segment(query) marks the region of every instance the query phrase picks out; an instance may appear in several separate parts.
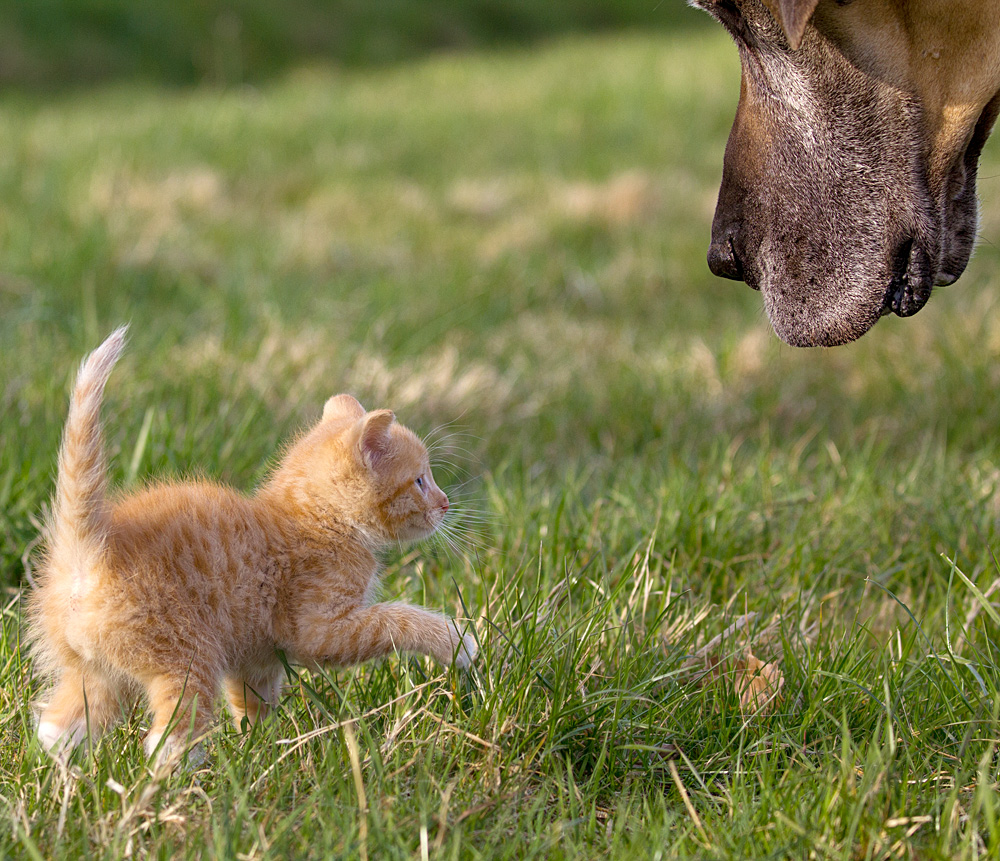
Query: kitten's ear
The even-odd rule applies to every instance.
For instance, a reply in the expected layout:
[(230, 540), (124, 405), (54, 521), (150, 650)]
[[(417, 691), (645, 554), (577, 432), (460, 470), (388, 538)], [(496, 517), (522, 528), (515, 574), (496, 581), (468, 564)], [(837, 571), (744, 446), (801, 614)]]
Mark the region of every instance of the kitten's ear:
[(359, 441), (358, 445), (363, 459), (370, 467), (374, 468), (388, 451), (390, 428), (395, 419), (394, 413), (386, 408), (367, 413), (362, 421)]
[(365, 415), (365, 411), (362, 405), (352, 396), (348, 394), (340, 394), (327, 400), (324, 406), (322, 419), (325, 421), (336, 418), (351, 419), (358, 419)]

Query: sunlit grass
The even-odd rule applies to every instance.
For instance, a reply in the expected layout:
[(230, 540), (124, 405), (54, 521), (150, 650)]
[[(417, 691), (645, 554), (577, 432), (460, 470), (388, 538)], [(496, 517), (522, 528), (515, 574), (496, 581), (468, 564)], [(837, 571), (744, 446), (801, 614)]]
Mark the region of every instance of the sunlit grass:
[[(885, 320), (858, 344), (833, 351), (791, 351), (769, 334), (756, 293), (710, 276), (703, 260), (725, 142), (739, 84), (734, 52), (721, 33), (693, 31), (673, 36), (607, 36), (349, 73), (313, 65), (252, 89), (177, 91), (127, 85), (0, 104), (0, 238), (1, 576), (9, 591), (0, 654), (0, 795), (8, 827), (0, 830), (0, 855), (24, 856), (417, 857), (979, 857), (996, 847), (997, 632), (995, 547), (1000, 504), (1000, 310), (991, 272), (1000, 260), (990, 232), (1000, 219), (997, 160), (990, 146), (983, 169), (984, 241), (966, 276), (911, 320)], [(34, 678), (18, 646), (17, 593), (49, 492), (69, 382), (80, 357), (122, 321), (131, 321), (131, 348), (110, 382), (105, 414), (116, 482), (197, 471), (250, 490), (287, 436), (316, 417), (329, 394), (351, 390), (369, 407), (387, 406), (430, 439), (459, 513), (448, 537), (388, 557), (385, 592), (474, 619), (483, 652), (468, 675), (403, 658), (355, 671), (293, 678), (279, 714), (245, 738), (221, 721), (202, 771), (152, 776), (141, 752), (144, 717), (138, 708), (106, 741), (61, 769), (30, 742)], [(741, 709), (732, 666), (745, 649), (781, 668), (785, 686), (769, 714)], [(693, 667), (691, 657), (726, 630), (728, 634)], [(351, 767), (355, 748), (365, 803)]]

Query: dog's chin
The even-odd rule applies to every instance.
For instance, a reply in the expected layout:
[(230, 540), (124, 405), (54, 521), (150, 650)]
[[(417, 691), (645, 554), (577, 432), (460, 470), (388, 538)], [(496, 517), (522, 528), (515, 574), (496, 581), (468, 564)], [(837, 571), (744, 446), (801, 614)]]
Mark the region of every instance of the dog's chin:
[(855, 341), (866, 333), (884, 316), (891, 313), (901, 317), (911, 317), (925, 306), (935, 285), (942, 282), (932, 263), (933, 257), (921, 242), (909, 238), (896, 242), (893, 253), (880, 252), (881, 261), (874, 263), (859, 257), (840, 260), (839, 270), (832, 273), (805, 266), (802, 258), (778, 256), (779, 264), (775, 266), (773, 257), (765, 278), (752, 269), (746, 282), (761, 291), (767, 316), (777, 336), (787, 344), (798, 347), (839, 346)]
[(768, 316), (773, 329), (777, 336), (788, 345), (796, 347), (832, 347), (841, 346), (853, 342), (869, 331), (881, 316), (881, 312), (861, 319), (841, 315), (822, 317), (770, 312)]
[(874, 291), (866, 297), (857, 294), (846, 297), (834, 293), (829, 301), (817, 302), (814, 296), (808, 300), (796, 297), (791, 290), (762, 285), (761, 290), (768, 319), (776, 335), (786, 344), (796, 347), (836, 347), (855, 341), (871, 329), (886, 312), (884, 291), (880, 294)]

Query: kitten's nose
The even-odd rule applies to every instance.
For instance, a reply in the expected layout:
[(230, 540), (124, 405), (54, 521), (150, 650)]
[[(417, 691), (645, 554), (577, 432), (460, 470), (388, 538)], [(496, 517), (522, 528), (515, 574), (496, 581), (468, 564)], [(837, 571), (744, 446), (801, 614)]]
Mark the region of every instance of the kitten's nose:
[(449, 509), (449, 501), (446, 495), (442, 491), (442, 499), (438, 507), (445, 514)]

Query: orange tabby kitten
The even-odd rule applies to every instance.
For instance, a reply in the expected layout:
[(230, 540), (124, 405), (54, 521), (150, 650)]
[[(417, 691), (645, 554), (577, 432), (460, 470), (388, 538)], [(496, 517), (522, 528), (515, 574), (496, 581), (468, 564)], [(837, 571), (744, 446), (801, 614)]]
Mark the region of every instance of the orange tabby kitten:
[(158, 484), (130, 495), (109, 500), (99, 411), (105, 384), (125, 345), (125, 326), (85, 359), (77, 378), (60, 451), (58, 478), (42, 571), (28, 606), (29, 634), (38, 665), (53, 678), (54, 687), (38, 723), (38, 738), (47, 749), (67, 750), (89, 736), (92, 740), (117, 719), (123, 704), (144, 690), (154, 715), (145, 748), (164, 757), (183, 750), (189, 731), (195, 738), (207, 731), (216, 694), (223, 687), (236, 723), (258, 720), (277, 701), (284, 673), (277, 649), (291, 662), (308, 667), (357, 664), (397, 650), (430, 655), (440, 662), (468, 668), (478, 651), (474, 638), (437, 613), (400, 603), (373, 603), (379, 570), (377, 552), (389, 543), (427, 537), (441, 524), (449, 507), (447, 496), (434, 483), (425, 446), (387, 410), (367, 411), (349, 394), (330, 398), (317, 425), (292, 444), (270, 478), (251, 498), (208, 481)]

